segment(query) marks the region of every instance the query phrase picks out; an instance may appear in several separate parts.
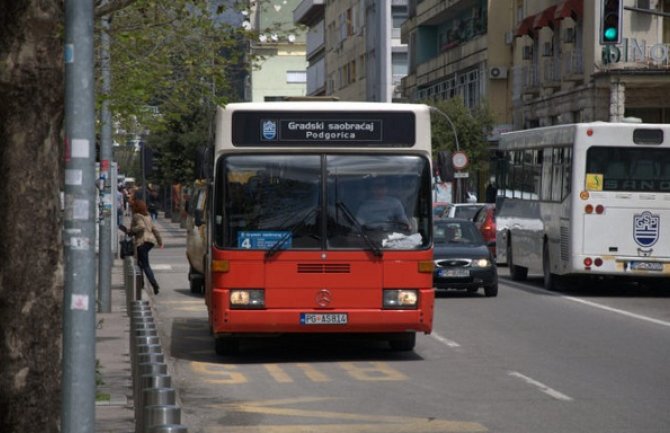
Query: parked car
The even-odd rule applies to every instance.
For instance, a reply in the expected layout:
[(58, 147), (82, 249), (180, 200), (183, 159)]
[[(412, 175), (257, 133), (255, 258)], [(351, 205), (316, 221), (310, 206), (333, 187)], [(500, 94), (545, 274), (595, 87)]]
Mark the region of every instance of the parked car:
[(488, 245), (493, 257), (496, 258), (496, 247), (495, 243), (496, 239), (496, 223), (495, 219), (496, 215), (496, 209), (495, 204), (490, 203), (479, 209), (473, 218), (473, 221), (482, 235), (485, 241)]
[(200, 293), (204, 291), (204, 284), (205, 266), (207, 251), (207, 207), (208, 203), (207, 196), (207, 186), (205, 181), (196, 181), (193, 187), (188, 201), (184, 207), (186, 214), (185, 229), (186, 227), (186, 254), (189, 265), (189, 271), (188, 276), (190, 289), (192, 293)]
[(480, 232), (472, 221), (461, 219), (449, 219), (434, 222), (434, 273), (433, 282), (437, 291), (450, 289), (465, 290), (474, 293), (483, 287), (485, 296), (490, 297), (498, 296), (498, 276), (495, 262)]

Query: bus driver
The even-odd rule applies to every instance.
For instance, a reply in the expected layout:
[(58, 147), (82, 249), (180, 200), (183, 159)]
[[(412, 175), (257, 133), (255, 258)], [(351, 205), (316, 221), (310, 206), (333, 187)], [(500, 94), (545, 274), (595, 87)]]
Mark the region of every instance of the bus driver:
[(387, 195), (387, 185), (383, 178), (373, 178), (369, 186), (370, 192), (370, 198), (363, 202), (358, 209), (356, 217), (360, 224), (367, 228), (386, 230), (410, 230), (410, 223), (400, 199)]

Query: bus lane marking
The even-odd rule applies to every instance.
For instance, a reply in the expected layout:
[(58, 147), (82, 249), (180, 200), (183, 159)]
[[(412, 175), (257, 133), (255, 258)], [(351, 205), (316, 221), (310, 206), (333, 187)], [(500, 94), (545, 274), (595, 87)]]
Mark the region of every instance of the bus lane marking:
[(542, 392), (558, 400), (567, 401), (572, 401), (572, 398), (542, 383), (520, 373), (515, 371), (508, 372), (508, 376), (516, 377), (522, 380), (528, 384), (536, 387)]
[(230, 412), (235, 412), (307, 418), (332, 419), (338, 421), (358, 421), (362, 423), (336, 424), (310, 424), (235, 426), (228, 425), (219, 427), (210, 426), (204, 431), (213, 433), (221, 429), (227, 433), (249, 433), (253, 432), (276, 433), (310, 433), (316, 431), (323, 433), (377, 433), (381, 431), (388, 433), (405, 433), (409, 431), (416, 433), (470, 433), (489, 432), (484, 426), (475, 422), (455, 421), (427, 418), (400, 416), (374, 415), (365, 415), (356, 413), (299, 409), (286, 407), (287, 405), (305, 403), (322, 403), (329, 400), (342, 400), (338, 398), (320, 397), (304, 397), (300, 398), (252, 401), (243, 403), (231, 403), (211, 405), (209, 407)]
[(369, 362), (370, 366), (368, 367), (361, 367), (352, 362), (340, 362), (339, 364), (352, 378), (362, 381), (398, 381), (407, 380), (407, 376), (399, 371), (394, 369), (384, 362)]
[(226, 365), (198, 362), (194, 360), (191, 364), (191, 369), (198, 374), (217, 377), (215, 379), (209, 378), (205, 379), (206, 382), (214, 384), (238, 384), (247, 383), (248, 381), (245, 375), (236, 371), (238, 367), (234, 365)]
[[(407, 376), (383, 362), (371, 362), (365, 363), (341, 362), (337, 364), (352, 378), (359, 381), (399, 381), (408, 380)], [(207, 363), (192, 361), (191, 368), (196, 374), (203, 375), (206, 382), (220, 384), (239, 384), (248, 382), (247, 376), (241, 372), (237, 371), (238, 366), (226, 364)], [(294, 379), (287, 370), (287, 366), (292, 366), (300, 370), (305, 377), (313, 382), (323, 383), (332, 381), (331, 377), (307, 363), (294, 363), (283, 367), (276, 364), (262, 364), (263, 368), (276, 383), (293, 383)], [(201, 336), (193, 338), (199, 340)]]

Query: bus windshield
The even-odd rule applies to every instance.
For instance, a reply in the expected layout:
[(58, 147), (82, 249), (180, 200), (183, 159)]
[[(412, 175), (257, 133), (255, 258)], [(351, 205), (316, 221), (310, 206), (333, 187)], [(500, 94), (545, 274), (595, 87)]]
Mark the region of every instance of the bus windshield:
[(602, 191), (660, 192), (670, 193), (670, 149), (666, 148), (651, 149), (647, 148), (632, 148), (597, 146), (593, 146), (588, 149), (586, 157), (586, 175), (602, 175)]
[(300, 249), (426, 249), (430, 243), (430, 201), (420, 197), (430, 197), (430, 167), (427, 158), (414, 155), (279, 154), (235, 154), (220, 159), (218, 180), (226, 184), (216, 190), (224, 193), (217, 200), (215, 238), (218, 246), (229, 249), (293, 250)]

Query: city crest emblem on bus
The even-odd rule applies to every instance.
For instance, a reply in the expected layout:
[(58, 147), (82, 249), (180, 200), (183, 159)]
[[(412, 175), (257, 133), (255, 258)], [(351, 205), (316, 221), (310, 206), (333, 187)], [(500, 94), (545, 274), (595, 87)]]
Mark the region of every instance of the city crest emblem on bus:
[(276, 140), (277, 136), (277, 122), (274, 120), (263, 120), (262, 123), (262, 136), (264, 140)]
[(658, 241), (660, 228), (660, 216), (647, 211), (645, 211), (640, 214), (634, 214), (634, 230), (633, 232), (635, 241), (640, 247), (647, 248), (653, 246)]

